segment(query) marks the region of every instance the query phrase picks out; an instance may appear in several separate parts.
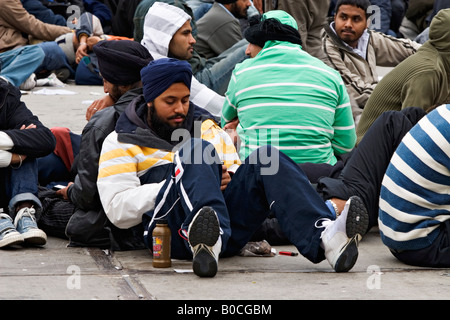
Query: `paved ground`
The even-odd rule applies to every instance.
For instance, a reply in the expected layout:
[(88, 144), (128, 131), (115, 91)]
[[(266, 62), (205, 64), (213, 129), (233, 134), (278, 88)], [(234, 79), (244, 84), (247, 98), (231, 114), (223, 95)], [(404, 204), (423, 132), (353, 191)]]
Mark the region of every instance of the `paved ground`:
[[(188, 308), (199, 302), (218, 300), (235, 306), (227, 313), (245, 310), (236, 306), (251, 304), (245, 311), (255, 311), (255, 303), (269, 306), (277, 300), (335, 300), (339, 299), (350, 300), (430, 299), (435, 300), (450, 299), (450, 274), (448, 269), (431, 269), (408, 266), (398, 262), (381, 242), (377, 229), (370, 232), (361, 242), (359, 258), (353, 269), (349, 273), (336, 274), (326, 261), (314, 265), (301, 256), (249, 257), (235, 257), (220, 260), (218, 275), (211, 279), (200, 279), (191, 272), (191, 262), (174, 260), (173, 267), (165, 269), (152, 268), (151, 256), (147, 250), (112, 253), (93, 248), (79, 248), (67, 247), (67, 240), (50, 238), (46, 246), (39, 248), (27, 248), (20, 246), (0, 250), (0, 299), (61, 300), (117, 300), (175, 300), (174, 305), (170, 305), (170, 313), (194, 311)], [(86, 123), (85, 112), (89, 102), (100, 97), (103, 93), (102, 87), (77, 86), (71, 85), (62, 88), (36, 88), (33, 93), (23, 95), (23, 100), (47, 127), (66, 126), (79, 134)], [(74, 95), (36, 95), (42, 89), (52, 91), (61, 89), (71, 91)], [(274, 249), (296, 251), (293, 246), (281, 246)], [(217, 315), (226, 312), (216, 308), (210, 315)], [(275, 307), (270, 312), (276, 313)]]

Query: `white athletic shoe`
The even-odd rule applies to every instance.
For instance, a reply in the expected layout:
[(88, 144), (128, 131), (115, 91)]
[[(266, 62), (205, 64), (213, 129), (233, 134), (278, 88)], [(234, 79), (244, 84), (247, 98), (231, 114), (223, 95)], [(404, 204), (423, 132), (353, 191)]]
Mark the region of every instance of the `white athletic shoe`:
[(33, 72), (29, 77), (29, 78), (24, 81), (20, 86), (19, 89), (22, 90), (28, 91), (31, 90), (36, 87), (37, 82), (36, 77), (36, 76)]
[(368, 226), (368, 213), (361, 199), (356, 196), (352, 196), (346, 203), (342, 212), (335, 221), (324, 219), (317, 221), (323, 223), (319, 226), (316, 223), (316, 227), (324, 227), (326, 229), (321, 233), (322, 247), (325, 251), (325, 256), (336, 272), (347, 272), (353, 267), (356, 262), (358, 255), (358, 244), (362, 237), (366, 233)]

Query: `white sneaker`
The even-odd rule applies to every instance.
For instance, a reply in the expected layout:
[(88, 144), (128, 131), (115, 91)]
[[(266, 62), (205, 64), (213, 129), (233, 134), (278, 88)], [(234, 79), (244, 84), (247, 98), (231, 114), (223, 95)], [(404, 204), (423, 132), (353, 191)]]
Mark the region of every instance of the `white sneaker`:
[(195, 274), (200, 277), (213, 277), (216, 275), (218, 268), (218, 259), (221, 249), (221, 242), (219, 221), (216, 212), (210, 207), (204, 207), (197, 212), (188, 228), (188, 238), (193, 254), (193, 269)]
[(361, 199), (356, 196), (352, 196), (346, 203), (342, 212), (337, 219), (333, 221), (327, 219), (319, 220), (323, 223), (319, 226), (315, 223), (317, 227), (326, 227), (321, 236), (322, 241), (321, 245), (325, 251), (325, 256), (336, 272), (347, 272), (353, 267), (356, 262), (358, 255), (358, 251), (357, 247), (360, 240), (367, 230), (369, 217), (366, 209)]
[(27, 80), (26, 80), (21, 84), (19, 88), (20, 90), (24, 90), (26, 91), (31, 90), (35, 87), (36, 87), (37, 82), (36, 77), (37, 76), (33, 73), (32, 73)]
[(64, 87), (65, 85), (63, 82), (58, 79), (56, 74), (55, 73), (51, 73), (47, 78), (39, 79), (36, 82), (36, 86), (40, 87), (43, 86), (60, 87)]

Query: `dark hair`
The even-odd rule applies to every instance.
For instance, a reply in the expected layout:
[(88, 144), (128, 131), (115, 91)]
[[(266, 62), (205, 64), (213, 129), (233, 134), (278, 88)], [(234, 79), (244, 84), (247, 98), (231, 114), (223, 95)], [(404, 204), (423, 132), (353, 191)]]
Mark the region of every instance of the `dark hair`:
[(365, 12), (366, 18), (367, 18), (373, 13), (368, 13), (367, 11), (369, 7), (371, 4), (369, 0), (338, 0), (335, 7), (335, 14), (337, 14), (338, 10), (341, 5), (350, 5), (355, 6), (361, 9)]

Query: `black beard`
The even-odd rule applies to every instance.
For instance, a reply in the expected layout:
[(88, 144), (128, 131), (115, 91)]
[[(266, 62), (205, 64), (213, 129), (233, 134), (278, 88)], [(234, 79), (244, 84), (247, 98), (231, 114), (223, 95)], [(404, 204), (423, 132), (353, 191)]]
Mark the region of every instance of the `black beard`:
[(176, 127), (171, 126), (158, 116), (154, 107), (155, 106), (151, 106), (150, 108), (149, 106), (149, 122), (148, 120), (150, 126), (156, 134), (164, 140), (174, 145), (179, 144), (180, 140), (176, 141), (172, 141), (172, 133), (177, 129), (183, 126), (182, 125), (182, 124)]

